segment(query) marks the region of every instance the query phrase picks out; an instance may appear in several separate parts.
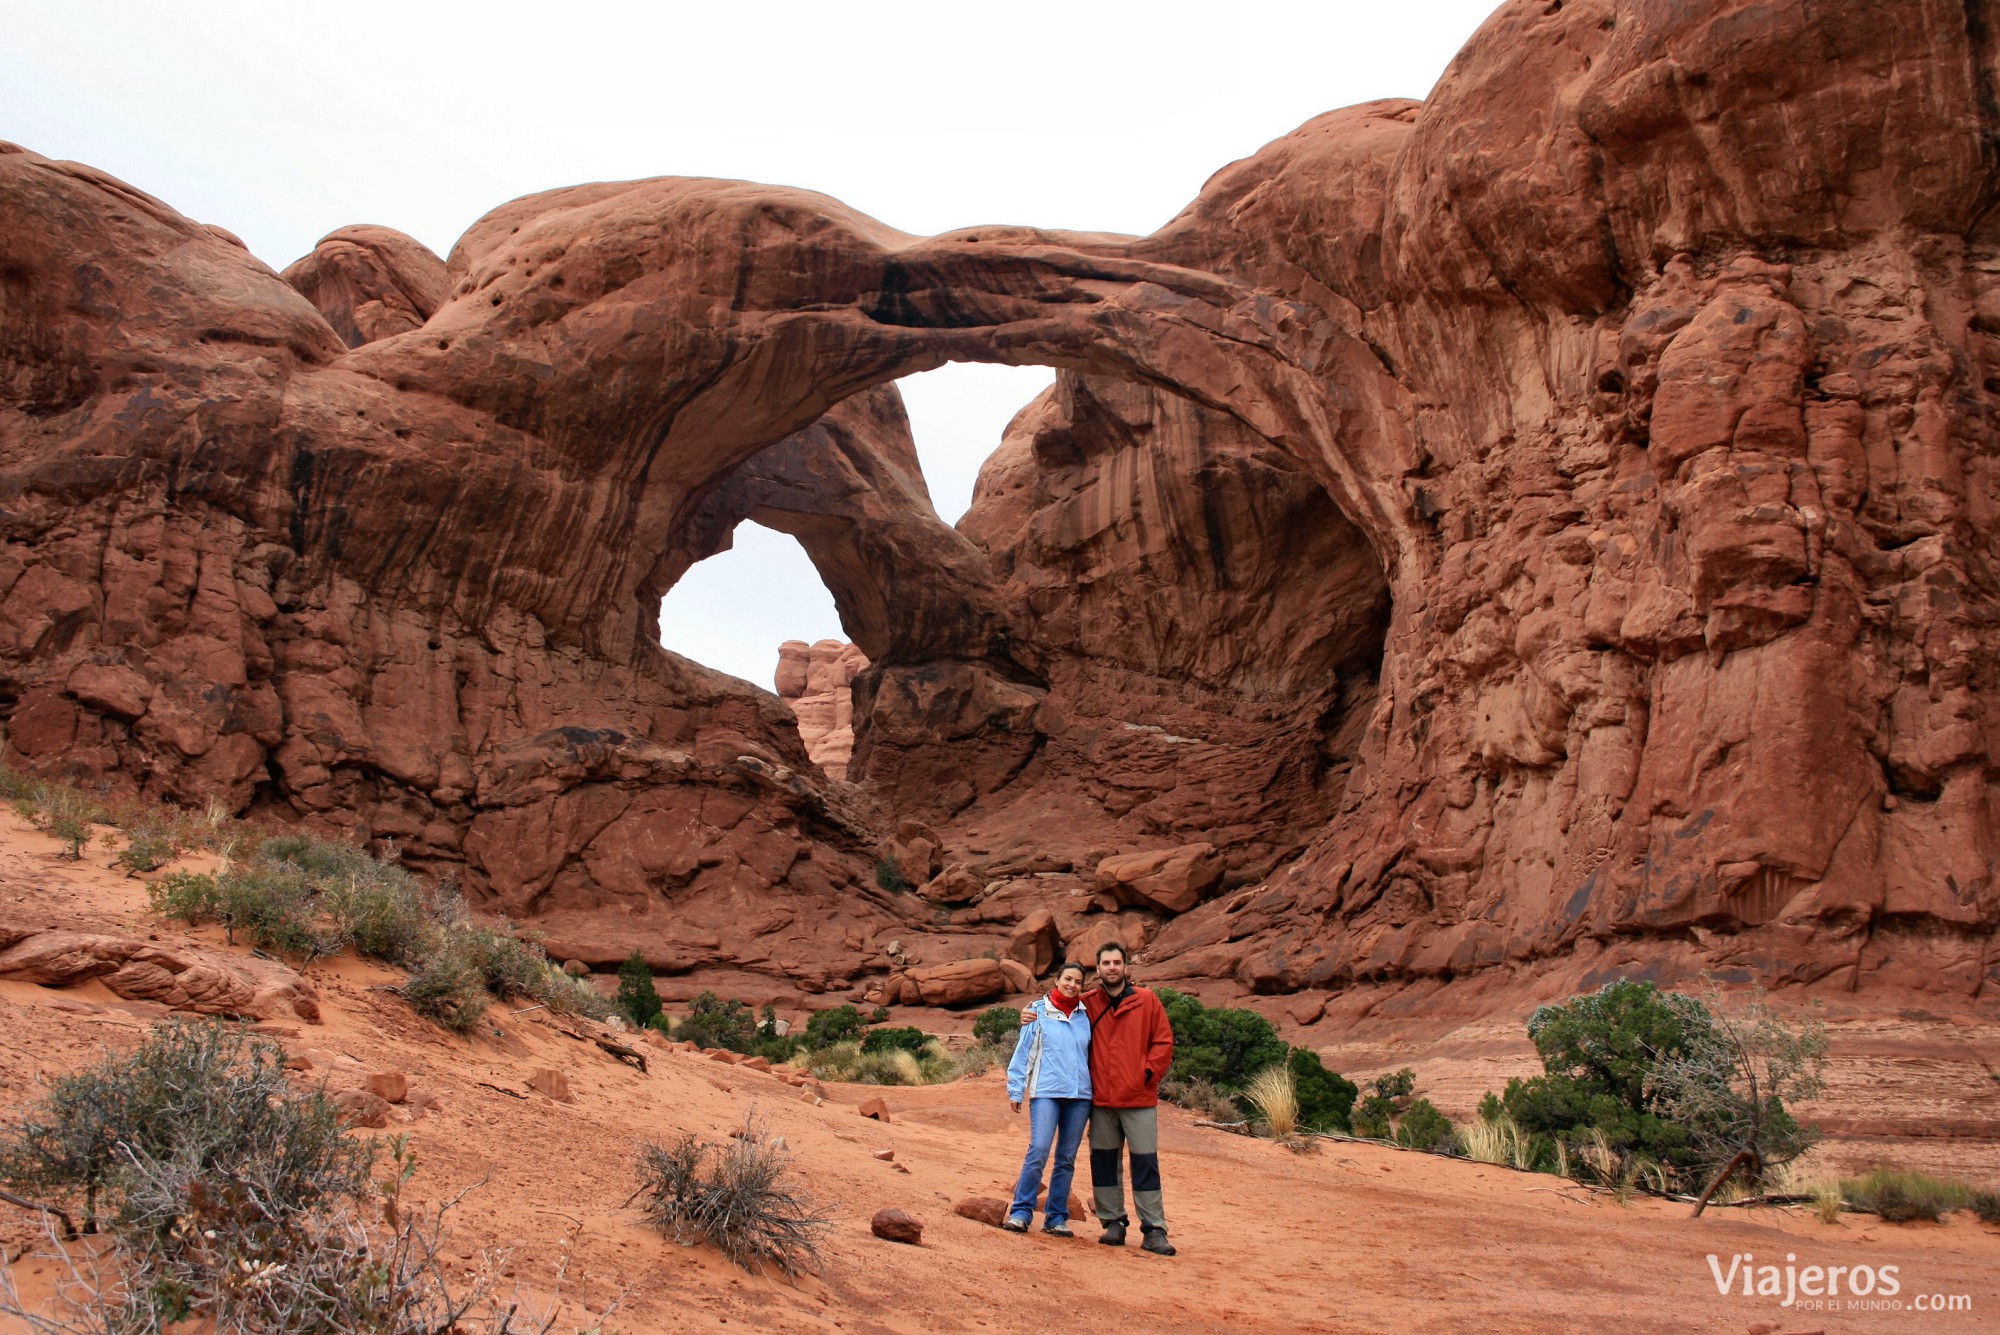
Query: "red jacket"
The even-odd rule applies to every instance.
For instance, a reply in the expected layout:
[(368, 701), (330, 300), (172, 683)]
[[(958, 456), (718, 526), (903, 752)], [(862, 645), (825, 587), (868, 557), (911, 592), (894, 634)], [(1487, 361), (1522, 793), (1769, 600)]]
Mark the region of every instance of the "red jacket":
[(1094, 1105), (1116, 1108), (1135, 1108), (1157, 1106), (1158, 1088), (1173, 1060), (1174, 1036), (1163, 1005), (1151, 989), (1130, 985), (1115, 1005), (1100, 986), (1083, 995), (1092, 1025), (1090, 1065)]

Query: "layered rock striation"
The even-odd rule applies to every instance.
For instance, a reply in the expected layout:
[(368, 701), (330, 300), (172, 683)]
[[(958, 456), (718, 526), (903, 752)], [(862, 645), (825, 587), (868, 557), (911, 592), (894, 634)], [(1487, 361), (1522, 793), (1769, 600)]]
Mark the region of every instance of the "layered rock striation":
[[(1040, 911), (1066, 947), (1106, 933), (1150, 952), (1152, 969), (1278, 992), (1644, 954), (1767, 980), (1859, 987), (1880, 976), (1967, 994), (1994, 978), (1995, 393), (2000, 391), (2000, 129), (1991, 4), (1695, 5), (1513, 0), (1496, 11), (1425, 101), (1332, 112), (1218, 174), (1179, 218), (1146, 239), (993, 227), (915, 239), (807, 192), (681, 178), (582, 186), (504, 204), (460, 239), (443, 272), (381, 228), (336, 232), (282, 281), (223, 234), (86, 167), (0, 152), (0, 682), (9, 760), (354, 829), (607, 956), (718, 963), (820, 989), (912, 976), (886, 943), (1016, 933)], [(657, 646), (659, 597), (746, 517), (800, 536), (869, 664), (852, 679), (852, 786), (827, 782), (783, 705)], [(1056, 365), (1059, 383), (1015, 421), (957, 530), (932, 512), (890, 381), (954, 358)], [(879, 874), (881, 841), (912, 820), (936, 834), (950, 895), (899, 895)], [(1105, 861), (1205, 846), (1163, 899), (1097, 886)]]

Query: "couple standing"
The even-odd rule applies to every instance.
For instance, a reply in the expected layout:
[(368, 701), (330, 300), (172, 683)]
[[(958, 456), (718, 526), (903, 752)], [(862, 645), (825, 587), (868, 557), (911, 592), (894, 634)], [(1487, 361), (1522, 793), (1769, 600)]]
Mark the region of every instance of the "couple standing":
[(1128, 1228), (1120, 1161), (1129, 1145), (1134, 1202), (1141, 1221), (1144, 1250), (1165, 1256), (1176, 1254), (1167, 1236), (1158, 1164), (1157, 1119), (1158, 1087), (1173, 1061), (1174, 1035), (1162, 1003), (1150, 989), (1134, 986), (1127, 975), (1124, 948), (1108, 942), (1100, 947), (1096, 959), (1097, 986), (1084, 991), (1085, 967), (1076, 960), (1063, 963), (1053, 990), (1027, 1007), (1008, 1072), (1008, 1097), (1012, 1111), (1030, 1110), (1031, 1139), (1004, 1228), (1018, 1233), (1027, 1231), (1041, 1190), (1043, 1169), (1054, 1152), (1043, 1231), (1069, 1238), (1069, 1194), (1077, 1146), (1088, 1121), (1094, 1210), (1104, 1229), (1100, 1243), (1123, 1246)]

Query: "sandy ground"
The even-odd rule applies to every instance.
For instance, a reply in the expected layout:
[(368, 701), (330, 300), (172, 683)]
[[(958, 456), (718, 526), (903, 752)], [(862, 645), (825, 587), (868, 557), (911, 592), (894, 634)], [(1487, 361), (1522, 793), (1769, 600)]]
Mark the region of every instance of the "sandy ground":
[[(884, 1125), (856, 1115), (872, 1088), (831, 1085), (821, 1106), (773, 1077), (686, 1053), (649, 1050), (651, 1072), (633, 1070), (533, 1014), (495, 1007), (496, 1031), (467, 1042), (440, 1033), (379, 987), (395, 975), (355, 960), (314, 966), (325, 1023), (269, 1026), (287, 1049), (313, 1063), (307, 1076), (340, 1088), (375, 1070), (405, 1072), (414, 1098), (379, 1135), (407, 1133), (419, 1156), (418, 1192), (441, 1196), (479, 1182), (457, 1213), (448, 1259), (468, 1271), (501, 1248), (500, 1268), (533, 1303), (548, 1301), (554, 1269), (568, 1255), (559, 1331), (586, 1329), (616, 1300), (610, 1331), (1044, 1332), (1081, 1326), (1164, 1332), (1709, 1330), (1946, 1331), (2000, 1329), (2000, 1232), (1957, 1213), (1941, 1225), (1890, 1225), (1859, 1215), (1828, 1226), (1805, 1210), (1723, 1209), (1691, 1221), (1684, 1205), (1591, 1195), (1549, 1177), (1340, 1141), (1309, 1155), (1195, 1126), (1191, 1114), (1162, 1109), (1162, 1169), (1177, 1258), (1100, 1247), (1087, 1220), (1074, 1241), (1006, 1234), (951, 1213), (960, 1197), (1008, 1194), (1024, 1142), (1024, 1120), (1008, 1114), (998, 1073), (948, 1086), (885, 1091), (893, 1119)], [(787, 1141), (806, 1184), (834, 1222), (822, 1273), (793, 1280), (744, 1273), (707, 1247), (683, 1248), (649, 1230), (628, 1200), (635, 1144), (689, 1130), (718, 1139), (752, 1115)], [(1996, 1176), (1979, 1077), (1995, 1050), (1993, 1019), (1977, 1013), (1924, 1019), (1856, 1014), (1839, 1019), (1834, 1068), (1841, 1116), (1860, 1118), (1870, 1089), (1930, 1100), (1944, 1122), (1979, 1134), (1925, 1138), (1880, 1125), (1834, 1142), (1829, 1162), (1885, 1159)], [(158, 1008), (119, 1000), (97, 984), (62, 991), (0, 982), (0, 1105), (32, 1100), (46, 1077), (137, 1042)], [(215, 942), (149, 917), (139, 884), (104, 868), (108, 850), (72, 864), (10, 817), (0, 819), (0, 919)], [(1516, 1020), (1437, 1022), (1355, 1028), (1327, 1050), (1350, 1072), (1412, 1064), (1448, 1109), (1533, 1063)], [(1709, 1264), (1746, 1252), (1775, 1264), (1899, 1267), (1899, 1306), (1857, 1311), (1782, 1309), (1776, 1298), (1720, 1294)], [(54, 1273), (28, 1215), (0, 1216), (0, 1238), (25, 1290), (40, 1291)], [(874, 1239), (867, 1221), (881, 1207), (903, 1208), (925, 1225), (920, 1247)], [(522, 1092), (539, 1067), (566, 1073), (574, 1103)], [(1971, 1309), (1934, 1314), (1915, 1305), (1932, 1294), (1965, 1295)]]

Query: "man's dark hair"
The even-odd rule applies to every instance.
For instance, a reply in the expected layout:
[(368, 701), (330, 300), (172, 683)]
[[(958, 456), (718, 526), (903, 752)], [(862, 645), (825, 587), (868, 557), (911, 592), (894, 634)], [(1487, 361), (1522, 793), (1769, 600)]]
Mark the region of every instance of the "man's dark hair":
[(1096, 958), (1100, 963), (1107, 952), (1117, 952), (1123, 960), (1127, 958), (1126, 950), (1120, 943), (1113, 941), (1108, 941), (1101, 944), (1096, 953)]
[(1087, 973), (1088, 969), (1082, 962), (1074, 960), (1068, 960), (1061, 965), (1057, 972), (1058, 977), (1070, 970), (1074, 969), (1082, 973)]

